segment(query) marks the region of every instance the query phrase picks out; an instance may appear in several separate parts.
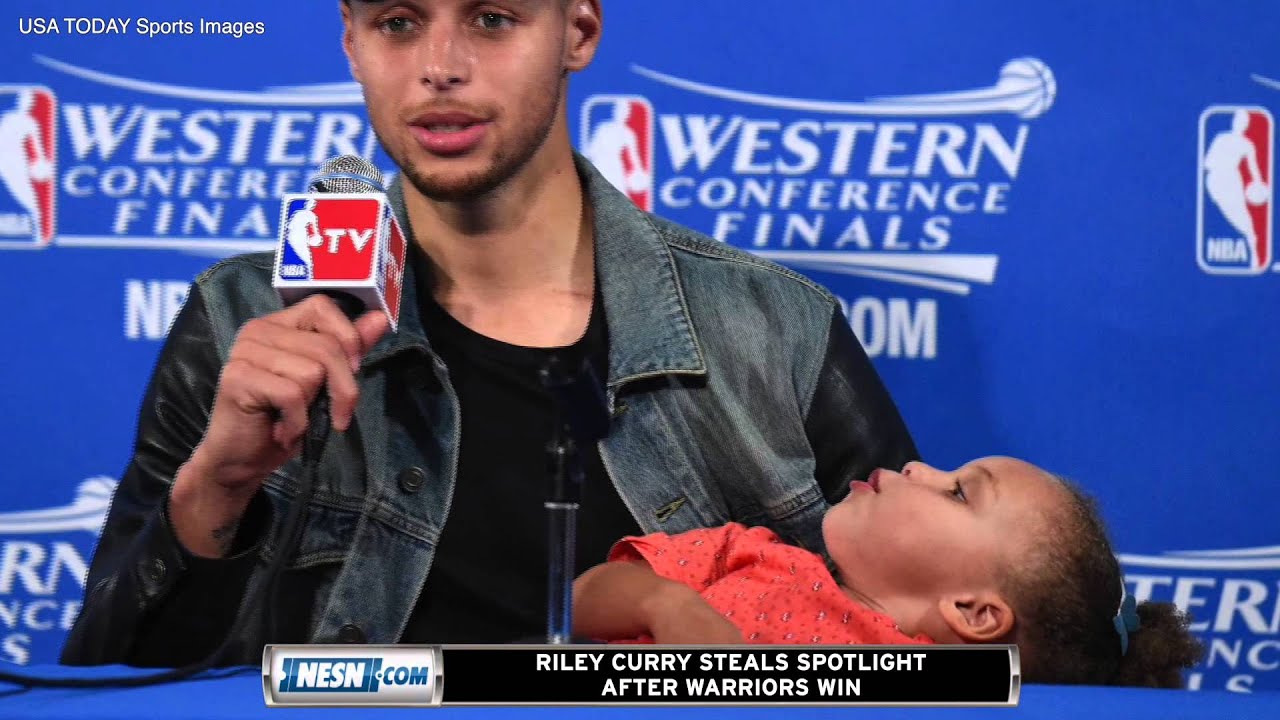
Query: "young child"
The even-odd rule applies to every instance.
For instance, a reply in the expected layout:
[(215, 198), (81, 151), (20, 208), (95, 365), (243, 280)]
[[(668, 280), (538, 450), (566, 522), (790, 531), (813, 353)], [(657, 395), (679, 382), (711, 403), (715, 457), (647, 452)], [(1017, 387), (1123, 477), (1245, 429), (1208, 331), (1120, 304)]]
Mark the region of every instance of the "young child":
[(1170, 604), (1145, 602), (1138, 606), (1124, 588), (1120, 569), (1093, 502), (1074, 486), (1030, 464), (1010, 458), (982, 458), (949, 473), (913, 461), (899, 472), (876, 470), (863, 482), (853, 481), (849, 495), (825, 514), (823, 538), (835, 572), (830, 572), (820, 555), (782, 543), (770, 530), (733, 524), (670, 536), (661, 533), (621, 540), (606, 563), (584, 573), (575, 583), (574, 635), (605, 640), (690, 644), (715, 643), (824, 644), (1017, 643), (1026, 682), (1181, 687), (1181, 670), (1195, 664), (1202, 649), (1187, 627), (1189, 619)]

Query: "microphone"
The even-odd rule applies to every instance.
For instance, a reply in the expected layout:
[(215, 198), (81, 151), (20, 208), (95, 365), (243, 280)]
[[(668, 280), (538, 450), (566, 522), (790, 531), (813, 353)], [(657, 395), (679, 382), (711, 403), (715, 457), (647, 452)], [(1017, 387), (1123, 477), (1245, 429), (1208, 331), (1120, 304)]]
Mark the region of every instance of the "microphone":
[[(326, 161), (308, 185), (306, 193), (283, 195), (280, 230), (273, 272), (273, 284), (286, 306), (319, 292), (330, 296), (350, 319), (365, 310), (380, 309), (387, 315), (392, 332), (397, 329), (406, 249), (405, 237), (384, 192), (382, 174), (365, 158), (346, 154)], [(330, 428), (330, 407), (328, 393), (321, 391), (312, 403), (300, 454), (304, 476), (281, 526), (278, 558), (287, 559), (294, 554), (302, 535), (302, 519), (314, 494), (320, 463)], [(267, 574), (267, 605), (264, 612), (267, 631), (274, 632), (280, 568), (274, 562)]]
[[(313, 293), (324, 293), (340, 298), (345, 294), (359, 300), (364, 309), (380, 309), (387, 315), (393, 333), (397, 328), (406, 249), (406, 239), (385, 195), (381, 174), (371, 162), (357, 156), (344, 155), (325, 162), (304, 193), (287, 194), (282, 197), (281, 220), (273, 273), (273, 284), (285, 304), (292, 304)], [(359, 310), (346, 305), (344, 311)]]

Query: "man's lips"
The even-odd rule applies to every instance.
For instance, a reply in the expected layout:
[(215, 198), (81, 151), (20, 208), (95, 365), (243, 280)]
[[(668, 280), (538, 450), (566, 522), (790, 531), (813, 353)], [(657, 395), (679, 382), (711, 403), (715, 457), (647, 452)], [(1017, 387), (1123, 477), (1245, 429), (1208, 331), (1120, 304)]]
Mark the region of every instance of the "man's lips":
[(411, 121), (411, 125), (417, 126), (433, 130), (450, 127), (465, 127), (486, 122), (484, 118), (464, 112), (456, 111), (441, 111), (439, 112), (430, 112), (420, 115)]
[(428, 151), (436, 155), (451, 156), (467, 153), (479, 145), (488, 130), (489, 122), (470, 114), (458, 112), (433, 112), (420, 116), (410, 123), (410, 131), (422, 146)]

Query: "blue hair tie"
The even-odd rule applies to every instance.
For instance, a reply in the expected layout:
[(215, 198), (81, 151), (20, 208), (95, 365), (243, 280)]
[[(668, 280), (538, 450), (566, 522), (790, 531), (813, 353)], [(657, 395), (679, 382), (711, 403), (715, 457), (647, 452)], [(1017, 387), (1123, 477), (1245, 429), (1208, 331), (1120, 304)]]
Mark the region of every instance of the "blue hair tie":
[(1122, 657), (1127, 653), (1129, 642), (1129, 634), (1138, 630), (1140, 626), (1140, 622), (1135, 598), (1125, 590), (1122, 578), (1122, 599), (1112, 622), (1119, 636)]

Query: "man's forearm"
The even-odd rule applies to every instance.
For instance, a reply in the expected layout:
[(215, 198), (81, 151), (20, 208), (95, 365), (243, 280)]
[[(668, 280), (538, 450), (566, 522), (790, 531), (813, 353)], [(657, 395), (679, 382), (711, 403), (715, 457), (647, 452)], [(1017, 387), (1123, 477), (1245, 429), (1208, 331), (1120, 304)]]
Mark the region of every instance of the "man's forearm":
[(221, 558), (227, 555), (252, 495), (241, 493), (230, 493), (203, 476), (209, 472), (201, 461), (198, 449), (189, 461), (181, 467), (174, 481), (169, 500), (169, 519), (175, 535), (186, 550), (193, 555), (206, 558)]

